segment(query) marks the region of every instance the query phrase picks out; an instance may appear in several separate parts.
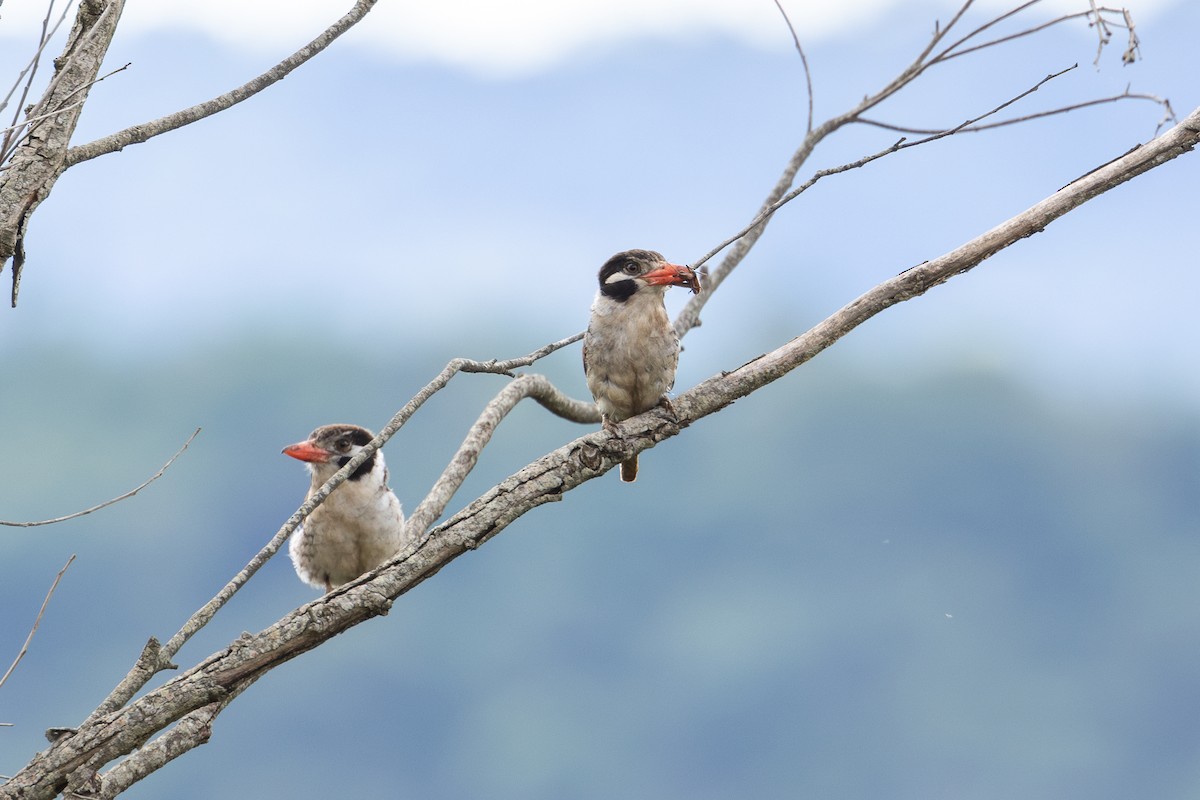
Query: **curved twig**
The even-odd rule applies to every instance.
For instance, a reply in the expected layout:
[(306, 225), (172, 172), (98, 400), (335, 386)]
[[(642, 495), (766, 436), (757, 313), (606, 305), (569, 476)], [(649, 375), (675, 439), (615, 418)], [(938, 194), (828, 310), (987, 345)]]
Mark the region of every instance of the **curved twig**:
[(813, 127), (814, 111), (814, 97), (811, 73), (806, 55), (799, 37), (789, 17), (780, 0), (774, 0), (776, 7), (782, 16), (793, 40), (794, 45), (802, 64), (806, 84), (807, 106), (807, 114), (806, 133), (811, 133)]
[[(406, 524), (416, 537), (422, 537), (427, 528), (442, 515), (450, 500), (474, 467), (497, 426), (520, 401), (528, 397), (534, 398), (544, 407), (566, 418), (581, 422), (600, 422), (600, 416), (595, 404), (575, 400), (562, 393), (546, 378), (540, 375), (523, 375), (517, 377), (503, 388), (486, 406), (468, 432), (464, 440), (435, 484), (410, 517)], [(573, 410), (580, 413), (568, 415), (563, 410)]]
[(17, 522), (0, 520), (0, 525), (14, 527), (33, 527), (54, 524), (84, 516), (132, 497), (162, 476), (165, 472), (188, 447), (202, 429), (197, 428), (184, 443), (156, 473), (133, 489), (123, 494), (86, 509), (63, 516), (46, 520)]

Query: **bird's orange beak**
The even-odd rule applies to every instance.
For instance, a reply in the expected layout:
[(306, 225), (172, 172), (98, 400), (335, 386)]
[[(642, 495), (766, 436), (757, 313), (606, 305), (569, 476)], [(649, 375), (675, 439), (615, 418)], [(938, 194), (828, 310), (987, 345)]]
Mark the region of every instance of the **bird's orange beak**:
[(700, 279), (696, 272), (686, 265), (677, 265), (664, 262), (659, 267), (641, 276), (642, 280), (651, 285), (671, 285), (688, 287), (695, 293), (699, 293), (701, 289)]
[(329, 461), (332, 454), (328, 451), (315, 445), (310, 441), (306, 441), (290, 445), (282, 449), (282, 453), (302, 461), (314, 463), (323, 463)]

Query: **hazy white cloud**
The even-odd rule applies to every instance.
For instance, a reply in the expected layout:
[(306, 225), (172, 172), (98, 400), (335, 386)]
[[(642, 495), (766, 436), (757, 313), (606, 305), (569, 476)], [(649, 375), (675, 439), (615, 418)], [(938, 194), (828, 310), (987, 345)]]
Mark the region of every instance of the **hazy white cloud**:
[[(592, 51), (622, 40), (674, 39), (714, 35), (731, 37), (759, 47), (789, 47), (791, 42), (773, 0), (504, 0), (448, 0), (436, 3), (381, 0), (363, 25), (354, 31), (350, 41), (407, 60), (427, 60), (496, 76), (526, 73), (550, 67), (574, 54)], [(192, 30), (234, 47), (280, 53), (297, 48), (351, 7), (349, 0), (206, 0), (159, 0), (128, 4), (123, 23), (123, 34), (148, 33), (164, 30)], [(837, 3), (785, 0), (786, 10), (805, 41), (814, 41), (864, 24), (911, 0), (843, 0)], [(33, 31), (44, 14), (45, 4), (31, 0), (8, 0), (0, 9), (0, 36)], [(1135, 13), (1148, 15), (1182, 0), (1135, 0)], [(946, 0), (920, 4), (920, 14), (950, 14), (956, 3)], [(1047, 8), (1087, 6), (1080, 0), (1047, 0)], [(1012, 5), (1008, 0), (990, 0), (989, 6)]]

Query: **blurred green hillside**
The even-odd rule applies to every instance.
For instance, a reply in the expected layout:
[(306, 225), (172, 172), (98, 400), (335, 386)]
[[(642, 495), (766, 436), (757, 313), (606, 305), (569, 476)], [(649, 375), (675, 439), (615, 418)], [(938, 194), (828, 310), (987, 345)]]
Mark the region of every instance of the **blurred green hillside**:
[[(261, 680), (217, 721), (213, 740), (128, 792), (130, 798), (290, 797), (559, 798), (1184, 798), (1200, 796), (1200, 411), (1162, 400), (1081, 407), (1008, 375), (950, 364), (927, 364), (901, 378), (822, 358), (644, 455), (637, 485), (606, 476), (532, 513), (398, 602), (390, 615), (362, 626)], [(0, 774), (12, 774), (43, 746), (42, 730), (79, 722), (127, 670), (148, 636), (168, 637), (269, 539), (302, 498), (308, 477), (278, 450), (320, 424), (350, 420), (376, 429), (452, 356), (508, 356), (534, 349), (541, 340), (494, 342), (495, 353), (446, 342), (417, 356), (350, 358), (347, 343), (332, 342), (302, 358), (294, 344), (250, 337), (167, 358), (100, 363), (63, 351), (8, 353), (0, 386), (0, 453), (6, 466), (0, 519), (57, 517), (126, 491), (154, 472), (197, 426), (204, 431), (165, 477), (128, 502), (58, 526), (0, 530), (0, 653), (15, 655), (56, 570), (77, 553), (25, 660), (1, 693)], [(398, 496), (412, 509), (502, 378), (462, 375), (385, 449)], [(313, 597), (281, 555), (175, 660), (184, 667)], [(508, 419), (451, 511), (535, 457), (587, 431), (529, 407)], [(578, 397), (584, 390), (574, 347), (536, 366)]]

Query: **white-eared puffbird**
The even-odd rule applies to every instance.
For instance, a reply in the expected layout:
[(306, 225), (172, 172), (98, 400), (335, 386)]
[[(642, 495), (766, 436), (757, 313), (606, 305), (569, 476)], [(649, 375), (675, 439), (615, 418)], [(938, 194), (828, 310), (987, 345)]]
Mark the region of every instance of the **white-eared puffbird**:
[[(599, 273), (599, 291), (592, 306), (590, 321), (584, 338), (583, 359), (587, 384), (600, 410), (605, 428), (667, 402), (665, 394), (673, 387), (680, 349), (679, 342), (664, 306), (664, 293), (671, 286), (684, 286), (700, 292), (700, 279), (690, 267), (671, 264), (658, 252), (636, 249), (615, 254), (604, 264)], [(620, 479), (631, 483), (637, 477), (638, 459), (636, 455), (620, 464)]]
[[(302, 580), (327, 592), (378, 566), (396, 553), (405, 542), (405, 523), (400, 502), (388, 486), (388, 472), (382, 452), (377, 451), (325, 499), (292, 535), (289, 550), (296, 572)], [(305, 462), (311, 474), (311, 484), (305, 500), (375, 437), (370, 431), (357, 425), (335, 424), (318, 427), (306, 440), (283, 448), (284, 454)]]

